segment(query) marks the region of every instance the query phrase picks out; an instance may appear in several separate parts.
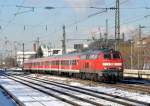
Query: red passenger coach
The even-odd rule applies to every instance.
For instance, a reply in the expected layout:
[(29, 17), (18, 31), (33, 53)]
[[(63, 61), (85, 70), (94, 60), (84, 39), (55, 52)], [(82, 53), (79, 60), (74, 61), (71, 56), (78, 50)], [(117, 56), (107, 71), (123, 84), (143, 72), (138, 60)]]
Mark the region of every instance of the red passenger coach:
[(45, 58), (40, 58), (28, 60), (24, 62), (24, 70), (29, 72), (33, 72), (44, 73), (54, 74), (72, 77), (76, 77), (84, 79), (88, 79), (105, 81), (110, 82), (115, 82), (123, 78), (123, 60), (121, 55), (120, 52), (106, 49), (102, 49), (104, 50), (90, 50), (86, 52), (78, 53), (74, 53), (57, 56), (53, 56)]

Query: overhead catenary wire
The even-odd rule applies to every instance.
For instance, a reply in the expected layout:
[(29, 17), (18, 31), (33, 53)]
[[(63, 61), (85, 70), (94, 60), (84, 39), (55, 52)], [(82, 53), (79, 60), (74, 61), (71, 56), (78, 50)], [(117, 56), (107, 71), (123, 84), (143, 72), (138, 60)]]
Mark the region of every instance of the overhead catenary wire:
[[(133, 8), (122, 8), (122, 9), (138, 9), (138, 8), (141, 9), (141, 8), (145, 9), (145, 7), (136, 7), (135, 8), (133, 7)], [(75, 22), (71, 25), (70, 26), (73, 26), (85, 20), (84, 19), (78, 22)], [(89, 7), (73, 7), (73, 8), (89, 8)], [(65, 8), (68, 8), (68, 7), (55, 7), (57, 9), (58, 8), (59, 9), (59, 8), (64, 8), (65, 9)], [(43, 8), (43, 7), (34, 7), (34, 8)], [(41, 27), (45, 27), (45, 25), (41, 25)], [(54, 31), (54, 34), (55, 32), (57, 33), (58, 32), (58, 30), (57, 31)], [(17, 8), (21, 8), (21, 7), (19, 7), (19, 4)], [(40, 27), (40, 25), (38, 25), (37, 27)], [(33, 25), (33, 27), (36, 27), (36, 25), (35, 26)], [(122, 3), (126, 3), (122, 1)], [(127, 1), (127, 0), (124, 0), (124, 1)], [(67, 27), (67, 28), (70, 28), (70, 27)], [(60, 28), (59, 30), (62, 29)], [(27, 25), (25, 25), (27, 27)], [(67, 26), (69, 26), (68, 24)], [(32, 27), (32, 24), (31, 27)], [(29, 26), (30, 27), (30, 25)], [(32, 6), (31, 6), (32, 7)], [(70, 7), (69, 7), (70, 8)], [(48, 25), (47, 25), (48, 26)]]
[[(5, 26), (3, 26), (2, 30), (0, 32), (1, 34), (9, 25), (10, 24), (15, 20), (16, 16), (15, 14), (12, 19), (9, 20)], [(23, 0), (21, 3), (22, 6), (25, 2), (25, 0)], [(21, 8), (19, 8), (18, 7), (17, 12), (19, 12)]]

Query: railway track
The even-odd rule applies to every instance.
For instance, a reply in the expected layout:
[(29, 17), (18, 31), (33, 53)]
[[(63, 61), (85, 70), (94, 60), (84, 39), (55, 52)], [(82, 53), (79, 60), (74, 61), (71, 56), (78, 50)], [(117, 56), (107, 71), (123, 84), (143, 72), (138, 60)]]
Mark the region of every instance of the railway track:
[(139, 85), (131, 84), (133, 85), (129, 84), (125, 84), (119, 83), (120, 84), (112, 85), (111, 86), (124, 89), (131, 91), (141, 92), (142, 93), (146, 93), (150, 94), (150, 87), (146, 86)]
[[(139, 85), (135, 84), (131, 84), (133, 85), (126, 83), (128, 82), (125, 83), (121, 82), (116, 84), (112, 84), (100, 83), (97, 84), (97, 82), (91, 81), (91, 83), (95, 83), (94, 84), (103, 86), (107, 87), (111, 87), (118, 88), (130, 91), (140, 92), (143, 93), (150, 94), (150, 85), (146, 85), (142, 84)], [(78, 80), (77, 78), (76, 80)], [(81, 81), (80, 79), (79, 81)]]
[[(31, 83), (36, 85), (41, 86), (47, 89), (50, 89), (54, 91), (58, 91), (58, 88), (62, 90), (63, 88), (64, 90), (62, 91), (65, 91), (70, 92), (69, 95), (70, 97), (74, 96), (72, 97), (76, 98), (76, 95), (72, 95), (71, 94), (72, 91), (72, 94), (76, 94), (74, 93), (76, 92), (80, 93), (77, 95), (84, 95), (84, 98), (82, 98), (78, 96), (78, 99), (84, 101), (93, 105), (95, 105), (100, 106), (104, 104), (100, 104), (101, 102), (96, 100), (96, 99), (108, 101), (112, 104), (112, 103), (116, 104), (125, 105), (133, 105), (131, 106), (143, 105), (147, 106), (150, 105), (149, 103), (147, 103), (131, 99), (118, 96), (109, 94), (102, 92), (92, 90), (80, 87), (68, 85), (63, 83), (59, 83), (54, 81), (49, 81), (45, 80), (37, 79), (31, 77), (27, 77), (21, 78), (23, 77), (18, 77), (12, 78), (11, 76), (11, 79), (15, 80), (17, 79), (18, 81), (18, 79), (25, 82)], [(68, 95), (68, 93), (66, 94), (66, 92), (62, 92), (64, 93), (62, 94)], [(51, 85), (51, 87), (45, 86), (47, 85)], [(92, 98), (92, 99), (86, 99), (85, 101), (85, 98)], [(59, 89), (59, 93), (62, 93), (60, 90)], [(9, 77), (10, 79), (10, 76)], [(54, 88), (56, 89), (53, 89)], [(93, 101), (92, 100), (93, 98)]]
[[(75, 106), (92, 106), (96, 105), (98, 106), (102, 106), (102, 104), (90, 101), (76, 96), (62, 92), (52, 89), (48, 88), (44, 86), (28, 82), (28, 81), (26, 82), (22, 80), (20, 80), (16, 78), (10, 77), (11, 76), (7, 77), (9, 76), (6, 77), (15, 81), (30, 87), (39, 91), (48, 95), (56, 98), (62, 101)], [(60, 95), (62, 96), (59, 96)]]
[(150, 84), (132, 84), (128, 83), (130, 84), (121, 82), (114, 84), (112, 84), (100, 82), (91, 81), (76, 79), (71, 80), (73, 79), (71, 79), (67, 82), (71, 81), (70, 82), (74, 81), (72, 80), (77, 80), (75, 81), (80, 83), (81, 82), (85, 84), (86, 85), (96, 86), (94, 85), (99, 86), (110, 87), (113, 88), (111, 87), (116, 88), (117, 88), (129, 91), (135, 92), (139, 92), (143, 94), (150, 94)]
[[(112, 84), (100, 82), (91, 81), (78, 79), (71, 79), (67, 81), (68, 83), (73, 81), (74, 80), (77, 82), (81, 83), (81, 82), (85, 84), (86, 85), (96, 86), (94, 85), (99, 86), (110, 87), (113, 88), (111, 87), (116, 88), (117, 88), (129, 91), (135, 92), (139, 92), (145, 94), (150, 94), (150, 85), (146, 84), (148, 85), (142, 84), (129, 84), (121, 82), (120, 82), (116, 84)], [(56, 81), (54, 82), (59, 82), (57, 81)], [(36, 78), (38, 78), (37, 76)], [(40, 76), (39, 77), (40, 79)]]

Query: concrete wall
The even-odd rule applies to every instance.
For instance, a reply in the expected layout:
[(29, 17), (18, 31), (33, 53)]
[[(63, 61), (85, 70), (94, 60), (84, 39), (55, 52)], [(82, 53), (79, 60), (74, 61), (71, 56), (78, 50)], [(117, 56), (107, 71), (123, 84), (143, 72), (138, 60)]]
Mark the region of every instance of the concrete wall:
[(150, 79), (150, 70), (138, 70), (128, 69), (124, 69), (124, 77), (130, 77), (137, 78)]

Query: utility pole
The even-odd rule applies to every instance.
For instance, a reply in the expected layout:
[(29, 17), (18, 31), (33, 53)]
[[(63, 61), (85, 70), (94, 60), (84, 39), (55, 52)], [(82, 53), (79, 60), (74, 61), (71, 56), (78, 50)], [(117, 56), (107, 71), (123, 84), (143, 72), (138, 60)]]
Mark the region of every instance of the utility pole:
[(22, 67), (24, 70), (24, 58), (25, 60), (24, 55), (24, 42), (22, 45), (23, 49), (22, 47), (23, 51), (23, 58), (21, 59), (23, 59), (22, 63)]
[(100, 39), (101, 41), (102, 37), (101, 29), (102, 28), (98, 27)]
[(16, 43), (18, 42), (14, 42), (14, 49), (15, 61), (15, 66), (17, 66), (17, 48)]
[(139, 25), (139, 39), (141, 39), (142, 32), (142, 28), (146, 28), (143, 26)]
[(119, 47), (120, 33), (120, 0), (116, 0), (116, 5), (115, 18), (115, 49), (117, 49), (118, 51)]
[(139, 41), (138, 39), (139, 44), (137, 45), (139, 45), (138, 54), (138, 69), (140, 69), (141, 63), (140, 58), (141, 60), (141, 54), (142, 50), (141, 52), (142, 47), (141, 49), (142, 45), (142, 38), (141, 40), (142, 36), (142, 28), (145, 28), (145, 26), (143, 26), (139, 25)]
[(105, 39), (105, 44), (107, 47), (108, 39), (108, 19), (106, 19), (106, 26)]
[(38, 50), (40, 43), (39, 37), (37, 37), (37, 50)]
[(50, 55), (48, 56), (52, 56), (52, 43), (50, 41), (49, 43)]
[(139, 45), (138, 54), (138, 71), (140, 68), (140, 58), (141, 46), (140, 48), (141, 44), (141, 32), (142, 34), (141, 29), (142, 28), (140, 24), (139, 26), (139, 35), (138, 40), (139, 38), (138, 43), (139, 43), (138, 47)]
[(131, 55), (130, 59), (130, 63), (131, 63), (130, 69), (134, 68), (133, 67), (133, 40), (131, 40), (131, 51), (130, 49), (131, 53), (130, 57)]
[(124, 43), (125, 40), (125, 33), (122, 33), (122, 39)]
[(66, 54), (66, 34), (65, 29), (65, 25), (63, 25), (62, 29), (63, 27), (63, 37), (62, 44), (63, 54)]

